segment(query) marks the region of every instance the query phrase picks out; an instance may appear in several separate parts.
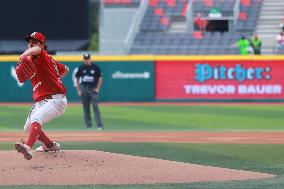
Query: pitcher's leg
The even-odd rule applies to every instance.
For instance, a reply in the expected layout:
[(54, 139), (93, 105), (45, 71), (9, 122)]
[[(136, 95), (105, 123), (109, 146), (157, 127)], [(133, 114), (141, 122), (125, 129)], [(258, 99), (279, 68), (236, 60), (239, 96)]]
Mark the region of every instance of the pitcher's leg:
[(40, 135), (39, 135), (37, 139), (41, 142), (46, 146), (49, 148), (53, 146), (53, 143), (51, 139), (47, 136), (43, 130), (42, 131)]
[(40, 133), (41, 127), (35, 129), (34, 125), (31, 124), (31, 117), (38, 109), (40, 104), (36, 103), (32, 106), (31, 111), (30, 111), (25, 124), (24, 129), (25, 132), (29, 133), (28, 143), (29, 145), (26, 144), (23, 139), (21, 142), (16, 142), (15, 145), (16, 150), (24, 155), (25, 159), (29, 160), (32, 159), (33, 155), (32, 150), (31, 148), (36, 140), (36, 136)]
[(38, 137), (39, 136), (41, 135), (42, 131), (42, 127), (39, 123), (35, 122), (34, 121), (31, 125), (31, 126), (28, 139), (26, 144), (32, 149), (32, 148)]
[[(56, 99), (42, 100), (44, 101), (40, 103), (39, 102), (40, 106), (39, 110), (34, 113), (31, 117), (31, 122), (36, 122), (42, 125), (47, 122), (63, 114), (65, 111), (67, 107), (67, 102), (66, 98), (61, 98), (63, 99)], [(36, 138), (48, 147), (52, 147), (53, 143), (43, 130), (44, 129), (41, 129), (41, 133)]]
[(36, 112), (39, 107), (39, 105), (40, 104), (37, 103), (33, 104), (33, 105), (26, 120), (26, 122), (24, 126), (24, 131), (28, 133), (30, 132), (31, 122), (31, 116), (33, 116), (35, 112)]
[(95, 120), (96, 122), (97, 128), (103, 128), (103, 123), (102, 123), (100, 111), (98, 105), (98, 94), (95, 92), (93, 92), (91, 96), (92, 100), (92, 105), (94, 113)]
[(67, 107), (67, 100), (63, 98), (64, 99), (50, 99), (41, 101), (40, 106), (36, 112), (31, 116), (31, 122), (37, 122), (41, 124), (42, 125), (47, 122), (63, 114), (65, 111)]

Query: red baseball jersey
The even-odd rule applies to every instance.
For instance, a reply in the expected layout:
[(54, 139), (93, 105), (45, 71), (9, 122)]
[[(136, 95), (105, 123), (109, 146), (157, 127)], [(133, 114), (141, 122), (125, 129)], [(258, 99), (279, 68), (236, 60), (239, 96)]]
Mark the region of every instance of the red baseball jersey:
[(64, 86), (60, 77), (61, 74), (65, 72), (68, 68), (64, 65), (56, 61), (50, 56), (46, 50), (42, 49), (40, 54), (34, 57), (33, 58), (35, 65), (36, 69), (36, 73), (35, 74), (32, 78), (31, 80), (33, 89), (33, 97), (34, 101), (38, 101), (43, 100), (45, 96), (57, 94), (61, 94), (65, 95), (66, 93), (66, 89)]

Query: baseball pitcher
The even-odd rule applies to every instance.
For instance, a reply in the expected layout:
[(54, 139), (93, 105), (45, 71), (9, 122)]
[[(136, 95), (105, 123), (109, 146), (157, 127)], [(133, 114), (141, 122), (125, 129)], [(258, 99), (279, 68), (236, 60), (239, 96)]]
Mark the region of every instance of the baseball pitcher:
[(25, 123), (24, 129), (28, 134), (28, 138), (26, 142), (23, 141), (15, 143), (16, 150), (24, 155), (25, 159), (29, 160), (33, 157), (32, 148), (37, 139), (44, 144), (35, 150), (40, 152), (49, 151), (60, 151), (60, 145), (49, 138), (45, 133), (43, 129), (43, 124), (63, 114), (67, 108), (66, 90), (61, 80), (69, 71), (68, 67), (56, 61), (48, 54), (45, 36), (41, 33), (35, 32), (27, 36), (25, 38), (28, 43), (28, 48), (20, 57), (16, 67), (16, 74), (20, 83), (30, 80), (33, 88), (33, 97), (34, 103)]

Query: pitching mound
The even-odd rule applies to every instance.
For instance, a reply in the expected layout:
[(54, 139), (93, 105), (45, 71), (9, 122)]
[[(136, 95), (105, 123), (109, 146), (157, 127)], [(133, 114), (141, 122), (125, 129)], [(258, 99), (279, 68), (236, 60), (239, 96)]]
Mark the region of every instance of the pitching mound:
[(198, 165), (172, 161), (126, 155), (95, 151), (63, 151), (55, 153), (34, 153), (35, 157), (30, 161), (24, 160), (23, 155), (13, 151), (1, 151), (0, 154), (1, 159), (0, 164), (0, 185), (30, 185), (34, 184), (47, 185), (68, 185), (91, 184), (143, 184), (166, 183), (185, 183), (198, 182), (219, 181), (238, 180), (259, 179), (273, 177), (274, 175), (262, 173), (238, 170)]

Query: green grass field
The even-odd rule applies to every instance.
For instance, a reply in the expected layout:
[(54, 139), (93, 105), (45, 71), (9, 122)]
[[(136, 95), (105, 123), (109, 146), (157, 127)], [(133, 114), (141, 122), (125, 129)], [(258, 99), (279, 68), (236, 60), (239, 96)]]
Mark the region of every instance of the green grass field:
[[(171, 130), (176, 131), (258, 131), (273, 131), (284, 130), (284, 105), (259, 105), (249, 104), (247, 105), (211, 105), (167, 106), (163, 105), (159, 106), (102, 106), (101, 109), (103, 120), (105, 125), (106, 131), (152, 131), (156, 130), (161, 131), (167, 131)], [(29, 106), (0, 106), (0, 130), (9, 130), (11, 131), (22, 130), (27, 116), (31, 107)], [(45, 130), (80, 130), (85, 129), (83, 118), (83, 114), (81, 106), (70, 106), (64, 115), (52, 121), (45, 125)]]
[[(245, 181), (237, 181), (218, 183), (171, 184), (114, 186), (102, 185), (62, 186), (0, 186), (0, 189), (5, 188), (15, 188), (19, 189), (38, 188), (48, 188), (53, 189), (62, 188), (71, 189), (75, 188), (82, 189), (88, 188), (107, 189), (117, 188), (122, 189), (173, 189), (177, 188), (186, 189), (268, 189), (284, 189), (284, 145), (262, 144), (202, 144), (180, 143), (124, 143), (102, 142), (66, 142), (62, 144), (66, 150), (70, 149), (85, 150), (96, 150), (163, 159), (206, 165), (271, 173), (277, 175), (277, 177), (269, 179)], [(105, 132), (112, 131), (210, 131), (284, 131), (284, 105), (256, 105), (254, 104), (242, 105), (210, 105), (174, 106), (101, 106), (101, 110), (105, 127)], [(30, 107), (26, 106), (0, 106), (0, 131), (17, 131), (21, 130), (23, 126)], [(81, 106), (70, 106), (64, 116), (52, 121), (44, 126), (46, 130), (85, 130), (83, 119)], [(0, 143), (0, 150), (9, 150), (13, 149), (13, 143)]]

